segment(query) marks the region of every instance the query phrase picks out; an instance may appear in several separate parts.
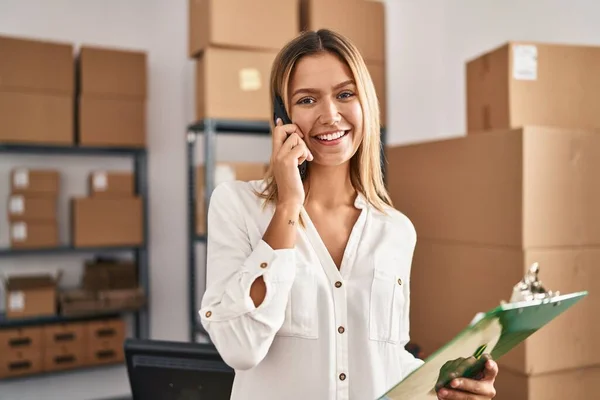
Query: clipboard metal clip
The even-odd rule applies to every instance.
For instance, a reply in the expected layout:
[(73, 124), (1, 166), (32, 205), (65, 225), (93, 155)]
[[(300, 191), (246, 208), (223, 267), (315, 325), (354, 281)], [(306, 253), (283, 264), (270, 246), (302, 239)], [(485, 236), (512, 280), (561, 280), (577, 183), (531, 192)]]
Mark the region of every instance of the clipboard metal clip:
[(539, 264), (536, 262), (531, 265), (522, 280), (514, 286), (512, 296), (510, 300), (511, 303), (517, 302), (539, 300), (545, 300), (559, 295), (561, 293), (546, 290), (539, 278), (539, 270), (540, 272)]

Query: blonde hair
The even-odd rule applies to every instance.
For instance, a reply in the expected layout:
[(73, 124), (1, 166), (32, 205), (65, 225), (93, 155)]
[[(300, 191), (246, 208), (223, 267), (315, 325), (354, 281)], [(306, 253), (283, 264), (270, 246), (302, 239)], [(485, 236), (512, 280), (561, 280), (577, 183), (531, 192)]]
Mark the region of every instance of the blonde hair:
[[(288, 86), (296, 64), (302, 57), (328, 52), (339, 57), (341, 61), (346, 63), (352, 72), (357, 88), (358, 96), (363, 112), (363, 138), (357, 151), (350, 161), (350, 172), (351, 182), (355, 190), (362, 194), (368, 202), (380, 211), (385, 212), (385, 205), (392, 206), (392, 202), (385, 187), (381, 165), (380, 112), (376, 92), (367, 67), (358, 49), (350, 40), (339, 34), (327, 29), (322, 29), (315, 31), (304, 31), (280, 50), (274, 61), (270, 77), (271, 115), (274, 115), (273, 102), (276, 96), (280, 96), (284, 103), (286, 110), (289, 110), (288, 99)], [(277, 199), (277, 187), (273, 174), (273, 165), (272, 160), (265, 176), (266, 185), (263, 191), (257, 194), (269, 203), (275, 203)], [(274, 130), (274, 121), (271, 117), (271, 129)], [(310, 164), (306, 176), (310, 176)]]

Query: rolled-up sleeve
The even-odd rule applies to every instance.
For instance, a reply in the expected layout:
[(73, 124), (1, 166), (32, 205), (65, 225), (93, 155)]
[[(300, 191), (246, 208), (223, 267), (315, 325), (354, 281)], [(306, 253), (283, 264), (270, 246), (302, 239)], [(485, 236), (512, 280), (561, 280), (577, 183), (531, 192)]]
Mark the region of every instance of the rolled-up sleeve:
[[(243, 370), (251, 368), (259, 363), (265, 356), (277, 332), (283, 324), (289, 293), (295, 277), (295, 250), (289, 249), (273, 250), (263, 239), (255, 243), (250, 242), (240, 198), (233, 188), (236, 182), (225, 182), (216, 187), (212, 194), (208, 213), (207, 264), (207, 283), (199, 314), (201, 322), (224, 361), (234, 369)], [(257, 308), (250, 297), (250, 287), (259, 276), (263, 277), (266, 287), (266, 298)]]

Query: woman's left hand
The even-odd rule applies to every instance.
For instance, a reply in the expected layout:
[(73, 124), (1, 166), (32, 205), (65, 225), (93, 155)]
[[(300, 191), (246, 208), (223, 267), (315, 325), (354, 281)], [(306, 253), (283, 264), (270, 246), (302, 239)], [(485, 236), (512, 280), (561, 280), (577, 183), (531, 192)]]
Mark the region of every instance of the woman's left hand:
[(494, 386), (496, 377), (498, 373), (498, 366), (487, 353), (481, 356), (486, 359), (485, 366), (482, 372), (473, 378), (468, 378), (460, 377), (466, 369), (474, 365), (476, 361), (474, 357), (464, 359), (462, 358), (448, 362), (442, 369), (442, 374), (446, 372), (451, 376), (456, 373), (457, 378), (452, 379), (447, 387), (442, 387), (437, 390), (438, 399), (443, 400), (486, 400), (493, 399), (496, 395), (496, 391)]

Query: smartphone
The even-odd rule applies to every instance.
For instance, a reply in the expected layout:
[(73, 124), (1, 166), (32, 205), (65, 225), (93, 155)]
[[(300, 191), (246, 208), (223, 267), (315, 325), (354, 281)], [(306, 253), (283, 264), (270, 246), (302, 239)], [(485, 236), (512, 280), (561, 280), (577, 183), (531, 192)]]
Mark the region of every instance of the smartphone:
[[(276, 95), (274, 101), (274, 124), (276, 124), (277, 118), (281, 118), (283, 124), (291, 124), (292, 122), (287, 113), (285, 109), (285, 106), (280, 96)], [(302, 180), (304, 180), (306, 176), (307, 161), (305, 160), (298, 166), (300, 175)]]

